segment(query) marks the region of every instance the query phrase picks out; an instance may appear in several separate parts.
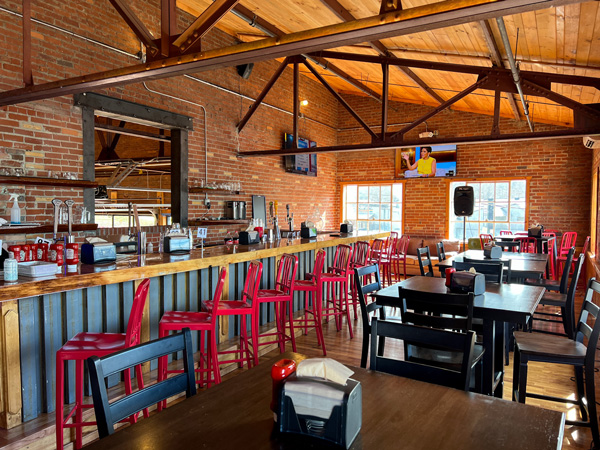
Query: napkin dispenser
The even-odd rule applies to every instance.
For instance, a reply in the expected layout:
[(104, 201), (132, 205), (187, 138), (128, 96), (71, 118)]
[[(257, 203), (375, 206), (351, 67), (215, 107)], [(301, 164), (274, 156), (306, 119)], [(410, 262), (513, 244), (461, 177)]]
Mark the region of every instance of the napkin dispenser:
[(340, 233), (352, 233), (353, 231), (353, 224), (351, 223), (342, 223), (340, 226)]
[(164, 253), (181, 253), (190, 251), (190, 241), (189, 237), (185, 236), (165, 236), (163, 241), (164, 245)]
[(287, 378), (281, 389), (277, 414), (277, 427), (280, 432), (298, 434), (330, 442), (348, 449), (357, 436), (362, 426), (362, 390), (360, 382), (350, 379), (343, 385), (316, 378), (297, 378), (294, 374)]
[(95, 264), (112, 262), (116, 261), (116, 257), (117, 253), (115, 244), (104, 242), (102, 243), (83, 243), (81, 246), (81, 262), (87, 264)]
[(544, 231), (544, 227), (540, 225), (538, 226), (529, 228), (528, 231), (528, 237), (530, 237), (541, 238)]
[(259, 232), (257, 231), (240, 231), (239, 234), (239, 244), (242, 245), (247, 245), (256, 244), (260, 242)]
[(317, 236), (317, 231), (315, 227), (302, 227), (300, 231), (301, 237), (302, 238), (313, 238)]
[(475, 296), (480, 295), (485, 293), (485, 278), (484, 274), (464, 271), (458, 271), (451, 274), (450, 289), (452, 292), (463, 293), (473, 292)]
[(486, 259), (500, 259), (502, 256), (502, 248), (499, 246), (492, 245), (488, 246), (484, 246), (483, 252)]

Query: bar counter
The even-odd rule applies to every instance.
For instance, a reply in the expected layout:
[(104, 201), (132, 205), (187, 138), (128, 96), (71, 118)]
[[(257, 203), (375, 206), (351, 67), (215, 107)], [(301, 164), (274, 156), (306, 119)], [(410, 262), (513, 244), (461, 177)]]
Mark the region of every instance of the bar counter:
[[(312, 239), (282, 240), (278, 242), (246, 246), (240, 245), (225, 245), (194, 250), (184, 255), (162, 254), (133, 255), (120, 257), (116, 263), (105, 265), (80, 264), (77, 271), (39, 279), (22, 277), (15, 283), (2, 283), (0, 290), (0, 307), (1, 311), (0, 338), (3, 356), (0, 360), (0, 427), (11, 428), (55, 409), (55, 352), (69, 339), (79, 332), (125, 332), (136, 286), (145, 278), (150, 278), (151, 285), (142, 323), (142, 341), (158, 338), (158, 324), (163, 312), (171, 310), (199, 310), (200, 300), (211, 298), (221, 268), (226, 267), (228, 273), (223, 298), (236, 299), (240, 295), (249, 261), (258, 259), (264, 265), (260, 288), (273, 288), (277, 260), (284, 253), (294, 254), (299, 258), (298, 278), (302, 279), (314, 266), (315, 251), (322, 248), (327, 251), (327, 263), (331, 265), (337, 244), (352, 244), (358, 241), (386, 237), (388, 232), (378, 233), (356, 233), (339, 236), (321, 235)], [(73, 403), (75, 394), (74, 363), (69, 362), (66, 368), (65, 403)], [(233, 319), (220, 322), (219, 340), (223, 341), (239, 335), (239, 323)], [(260, 325), (272, 322), (274, 318), (273, 305), (261, 305)], [(304, 307), (297, 297), (294, 303), (294, 311)], [(194, 351), (198, 350), (198, 339), (194, 332)], [(112, 386), (120, 381), (116, 379), (111, 381)]]

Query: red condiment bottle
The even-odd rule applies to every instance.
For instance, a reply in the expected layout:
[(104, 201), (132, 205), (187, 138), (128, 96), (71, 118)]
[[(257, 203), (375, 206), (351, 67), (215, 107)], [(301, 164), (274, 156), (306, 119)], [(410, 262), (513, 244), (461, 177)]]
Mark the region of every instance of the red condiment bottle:
[(24, 256), (23, 262), (24, 261), (32, 261), (31, 255), (31, 249), (30, 245), (26, 244), (24, 244), (21, 249)]
[(19, 262), (23, 262), (24, 253), (21, 253), (22, 249), (20, 245), (12, 245), (8, 247), (8, 252), (12, 252), (14, 255), (14, 259), (16, 259), (18, 263)]
[(77, 243), (66, 243), (66, 257), (67, 271), (71, 272), (77, 270), (77, 265), (79, 261), (78, 256), (78, 250), (79, 248)]
[(49, 247), (47, 243), (40, 243), (38, 244), (37, 245), (37, 260), (42, 261), (49, 261), (48, 253), (48, 249)]

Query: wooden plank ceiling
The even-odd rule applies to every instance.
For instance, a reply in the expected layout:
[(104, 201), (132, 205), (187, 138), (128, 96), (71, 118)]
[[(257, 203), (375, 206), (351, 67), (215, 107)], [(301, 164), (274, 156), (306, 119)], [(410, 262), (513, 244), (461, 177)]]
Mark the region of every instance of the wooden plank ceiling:
[[(511, 44), (520, 69), (562, 74), (600, 77), (600, 2), (592, 1), (503, 17)], [(382, 47), (397, 57), (421, 60), (490, 67), (495, 56), (485, 33), (486, 23), (472, 23), (382, 40), (378, 51), (369, 43), (334, 50), (370, 55), (380, 55)], [(344, 14), (359, 19), (379, 14), (381, 0), (243, 0), (239, 3), (286, 34), (343, 22), (341, 8)], [(390, 100), (438, 106), (440, 99), (447, 100), (476, 81), (477, 76), (422, 69), (412, 69), (412, 75), (394, 66), (390, 71)], [(531, 117), (537, 122), (573, 126), (572, 111), (543, 98), (528, 96)], [(376, 64), (331, 60), (335, 65), (379, 94), (382, 90), (382, 68)], [(222, 30), (246, 43), (267, 36), (230, 12), (216, 25)], [(453, 109), (493, 115), (494, 92), (478, 90), (455, 104)], [(600, 93), (596, 88), (554, 84), (552, 90), (584, 104), (600, 103)], [(320, 67), (320, 72), (337, 91), (364, 95), (360, 90)], [(210, 5), (212, 0), (177, 0), (177, 6), (196, 17)], [(501, 116), (514, 118), (517, 113), (524, 119), (522, 106), (517, 96), (512, 104), (503, 92), (501, 107)], [(491, 36), (497, 47), (502, 65), (508, 69), (508, 61), (496, 20), (488, 21)], [(404, 9), (436, 3), (440, 0), (401, 0)], [(326, 3), (339, 5), (335, 14)], [(305, 68), (301, 68), (305, 75), (314, 78)], [(427, 92), (427, 87), (434, 92), (433, 96)]]

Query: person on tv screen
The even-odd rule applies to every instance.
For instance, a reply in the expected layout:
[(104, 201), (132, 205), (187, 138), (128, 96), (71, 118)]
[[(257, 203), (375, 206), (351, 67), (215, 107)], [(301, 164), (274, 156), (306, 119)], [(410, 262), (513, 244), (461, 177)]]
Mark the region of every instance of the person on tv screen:
[(420, 159), (411, 165), (409, 159), (409, 153), (403, 153), (403, 157), (406, 161), (407, 166), (409, 170), (414, 170), (416, 167), (417, 172), (420, 177), (436, 177), (436, 159), (430, 156), (431, 152), (431, 147), (426, 146), (421, 148), (421, 155)]

